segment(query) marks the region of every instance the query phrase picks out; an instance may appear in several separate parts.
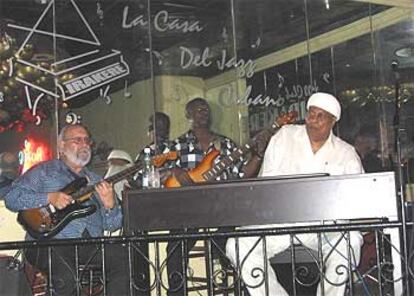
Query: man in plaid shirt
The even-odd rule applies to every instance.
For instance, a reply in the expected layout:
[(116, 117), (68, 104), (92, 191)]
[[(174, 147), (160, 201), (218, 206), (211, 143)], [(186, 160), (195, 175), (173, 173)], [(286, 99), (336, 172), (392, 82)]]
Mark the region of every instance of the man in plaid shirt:
[[(201, 98), (196, 98), (187, 103), (186, 108), (186, 118), (190, 121), (191, 129), (173, 141), (172, 151), (179, 151), (180, 156), (175, 163), (175, 167), (172, 171), (177, 178), (183, 180), (182, 176), (189, 170), (198, 166), (206, 155), (215, 149), (220, 151), (220, 155), (214, 160), (214, 164), (218, 162), (224, 157), (232, 153), (238, 147), (231, 139), (213, 132), (210, 129), (211, 118), (210, 113), (210, 108), (206, 100)], [(262, 137), (260, 141), (253, 148), (249, 162), (245, 158), (237, 160), (223, 171), (221, 175), (217, 176), (216, 180), (223, 180), (253, 177), (258, 170), (269, 137)], [(182, 274), (182, 262), (183, 258), (181, 248), (181, 241), (168, 243), (167, 250), (169, 257), (167, 263), (168, 276), (169, 286), (168, 295), (173, 296), (184, 295), (184, 282), (185, 278)], [(219, 253), (225, 254), (225, 239), (216, 240), (217, 245), (221, 250)], [(188, 251), (196, 244), (195, 240), (188, 240)], [(197, 232), (197, 229), (187, 229), (187, 232)], [(188, 180), (187, 185), (192, 183), (188, 176), (183, 178)], [(169, 233), (179, 233), (176, 230)]]

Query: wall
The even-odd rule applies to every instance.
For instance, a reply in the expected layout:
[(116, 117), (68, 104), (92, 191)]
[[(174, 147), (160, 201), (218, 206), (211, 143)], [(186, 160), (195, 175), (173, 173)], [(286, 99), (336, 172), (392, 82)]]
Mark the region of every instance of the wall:
[(84, 123), (89, 127), (95, 142), (106, 141), (113, 147), (126, 150), (134, 157), (143, 145), (147, 144), (149, 140), (147, 135), (148, 119), (155, 109), (164, 112), (170, 116), (171, 122), (170, 138), (175, 138), (187, 130), (189, 126), (185, 116), (185, 104), (190, 100), (196, 97), (205, 97), (211, 105), (213, 121), (212, 130), (230, 137), (239, 143), (245, 140), (245, 137), (240, 137), (240, 125), (244, 127), (243, 133), (247, 136), (247, 106), (236, 106), (222, 102), (219, 98), (224, 88), (226, 93), (230, 87), (234, 95), (242, 92), (245, 83), (243, 79), (238, 83), (233, 83), (215, 87), (206, 90), (204, 81), (200, 78), (188, 76), (165, 76), (155, 77), (154, 89), (156, 94), (154, 102), (150, 99), (152, 94), (151, 80), (140, 81), (130, 86), (129, 91), (133, 95), (129, 98), (124, 98), (124, 90), (111, 94), (112, 103), (107, 106), (102, 99), (98, 99), (86, 106), (75, 111), (82, 117)]
[(128, 91), (133, 95), (129, 98), (124, 98), (124, 90), (113, 93), (110, 96), (112, 100), (111, 104), (107, 105), (102, 99), (98, 99), (84, 107), (74, 111), (82, 116), (82, 122), (88, 126), (96, 143), (106, 141), (110, 146), (127, 151), (133, 158), (144, 142), (148, 142), (147, 133), (147, 129), (148, 115), (153, 111), (152, 86), (148, 81), (141, 81), (130, 86)]

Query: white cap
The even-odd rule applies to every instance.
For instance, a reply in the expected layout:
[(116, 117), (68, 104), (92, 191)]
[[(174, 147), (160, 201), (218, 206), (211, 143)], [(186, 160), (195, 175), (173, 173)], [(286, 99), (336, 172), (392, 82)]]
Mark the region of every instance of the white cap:
[(133, 163), (133, 161), (130, 155), (126, 152), (122, 150), (114, 149), (110, 152), (110, 153), (107, 158), (107, 160), (116, 159), (120, 159), (130, 162), (128, 163)]
[(145, 147), (144, 149), (144, 153), (146, 154), (150, 154), (151, 151), (149, 147)]
[(324, 110), (328, 112), (333, 115), (336, 119), (337, 122), (340, 118), (341, 114), (341, 107), (338, 101), (333, 95), (326, 93), (320, 92), (314, 93), (316, 94), (311, 95), (308, 101), (306, 107), (308, 111), (310, 106), (314, 106)]

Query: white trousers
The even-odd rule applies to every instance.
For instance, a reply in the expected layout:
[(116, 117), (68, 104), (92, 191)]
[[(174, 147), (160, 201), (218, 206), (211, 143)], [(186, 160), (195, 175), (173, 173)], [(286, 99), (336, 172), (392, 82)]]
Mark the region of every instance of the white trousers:
[[(278, 281), (275, 273), (268, 260), (267, 265), (267, 279), (264, 276), (264, 260), (268, 259), (290, 247), (291, 240), (290, 235), (266, 236), (266, 249), (267, 257), (264, 256), (264, 244), (262, 239), (258, 244), (259, 237), (242, 237), (237, 239), (233, 238), (228, 239), (226, 250), (228, 256), (236, 267), (236, 240), (238, 240), (239, 259), (238, 263), (241, 268), (241, 275), (244, 283), (248, 289), (251, 296), (283, 296), (288, 294)], [(333, 296), (344, 295), (348, 274), (347, 270), (350, 256), (352, 268), (356, 268), (360, 259), (360, 250), (363, 242), (362, 235), (358, 232), (350, 232), (350, 241), (351, 251), (349, 257), (347, 240), (339, 233), (321, 233), (322, 253), (325, 266), (323, 293), (321, 282), (318, 287), (317, 295), (331, 295)], [(299, 243), (314, 250), (318, 250), (318, 238), (316, 233), (296, 235), (294, 243)], [(265, 279), (267, 281), (268, 287), (268, 293), (266, 289)]]

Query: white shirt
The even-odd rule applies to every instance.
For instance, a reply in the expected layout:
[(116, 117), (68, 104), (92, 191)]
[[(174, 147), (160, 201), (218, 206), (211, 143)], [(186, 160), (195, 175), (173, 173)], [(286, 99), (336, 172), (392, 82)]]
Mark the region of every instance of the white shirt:
[(315, 153), (313, 153), (311, 145), (306, 129), (305, 125), (285, 125), (272, 137), (266, 150), (260, 176), (290, 175), (295, 174), (330, 173), (330, 175), (357, 174), (364, 172), (360, 159), (353, 146), (336, 137), (332, 132), (327, 140), (321, 148)]
[[(313, 153), (309, 137), (308, 136), (305, 125), (284, 125), (271, 139), (266, 150), (262, 167), (259, 176), (269, 176), (303, 174), (327, 173), (331, 175), (354, 174), (364, 173), (363, 167), (359, 157), (354, 147), (335, 136), (332, 132), (322, 147), (315, 153)], [(323, 222), (317, 221), (311, 222), (304, 222), (249, 226), (241, 227), (241, 229), (278, 227), (319, 225)]]

